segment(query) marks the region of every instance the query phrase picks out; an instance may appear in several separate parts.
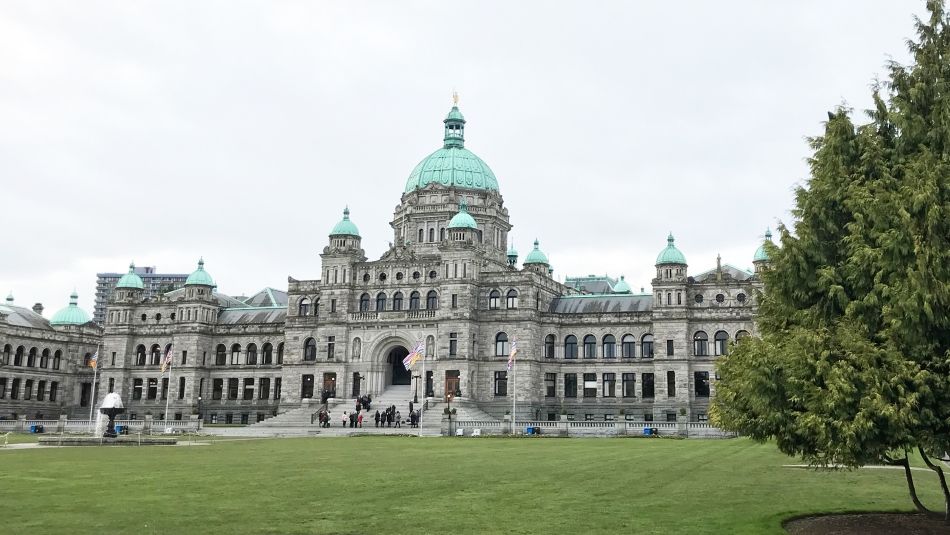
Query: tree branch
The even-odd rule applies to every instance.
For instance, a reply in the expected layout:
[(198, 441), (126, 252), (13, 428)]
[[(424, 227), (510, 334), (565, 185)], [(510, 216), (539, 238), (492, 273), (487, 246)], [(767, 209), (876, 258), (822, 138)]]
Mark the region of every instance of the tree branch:
[(917, 495), (914, 483), (911, 469), (906, 450), (905, 449), (904, 457), (897, 462), (898, 465), (903, 466), (910, 495), (913, 502), (918, 511), (932, 518), (939, 519), (943, 519), (943, 515), (930, 510), (922, 504)]
[(945, 510), (944, 519), (945, 523), (950, 523), (950, 489), (948, 489), (947, 482), (943, 471), (941, 467), (933, 463), (926, 454), (922, 446), (918, 446), (918, 450), (925, 463), (929, 468), (937, 473), (944, 496), (945, 504)]

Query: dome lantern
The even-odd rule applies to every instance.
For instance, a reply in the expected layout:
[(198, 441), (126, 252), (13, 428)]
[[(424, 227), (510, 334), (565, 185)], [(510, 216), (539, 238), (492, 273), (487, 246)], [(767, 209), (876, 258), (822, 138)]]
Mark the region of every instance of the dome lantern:
[(506, 254), (507, 262), (508, 266), (513, 268), (516, 266), (518, 258), (518, 252), (514, 247), (512, 242)]
[(338, 222), (333, 228), (330, 233), (330, 236), (349, 236), (360, 237), (360, 236), (357, 226), (349, 219), (350, 212), (347, 205), (343, 212), (343, 219)]
[(464, 130), (465, 120), (458, 107), (458, 94), (453, 92), (453, 106), (443, 122), (445, 126), (444, 141), (444, 148), (464, 148)]
[(620, 281), (616, 284), (615, 284), (612, 290), (612, 293), (624, 294), (628, 294), (632, 293), (631, 287), (625, 281), (625, 277), (621, 274)]
[(763, 243), (759, 246), (754, 255), (753, 262), (767, 262), (769, 258), (768, 254), (765, 248), (765, 242), (772, 243), (772, 233), (768, 227), (764, 235), (764, 239)]
[(660, 252), (656, 260), (656, 265), (672, 264), (683, 265), (687, 264), (685, 257), (681, 251), (674, 245), (675, 240), (673, 235), (670, 232), (667, 239), (667, 247)]
[(203, 258), (199, 258), (197, 269), (189, 275), (185, 282), (185, 286), (196, 286), (194, 285), (203, 286), (216, 287), (216, 285), (212, 278), (204, 269), (204, 263)]
[(144, 283), (140, 276), (135, 273), (135, 265), (133, 261), (129, 266), (129, 271), (119, 279), (116, 285), (116, 288), (127, 289), (131, 289), (144, 290)]
[(547, 266), (549, 265), (549, 260), (545, 253), (542, 252), (539, 248), (539, 240), (535, 239), (533, 249), (526, 257), (523, 263), (525, 265), (537, 264)]
[(50, 325), (82, 325), (89, 322), (91, 319), (87, 312), (78, 307), (78, 295), (74, 289), (70, 297), (70, 301), (68, 306), (56, 312), (50, 321)]

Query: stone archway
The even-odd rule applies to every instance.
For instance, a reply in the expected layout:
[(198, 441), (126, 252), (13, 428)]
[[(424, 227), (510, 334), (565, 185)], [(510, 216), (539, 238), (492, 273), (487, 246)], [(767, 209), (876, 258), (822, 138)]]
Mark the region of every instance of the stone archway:
[(389, 366), (390, 376), (390, 380), (387, 385), (410, 385), (412, 380), (410, 370), (407, 370), (403, 364), (403, 360), (409, 353), (408, 349), (401, 345), (398, 345), (388, 350), (386, 361)]

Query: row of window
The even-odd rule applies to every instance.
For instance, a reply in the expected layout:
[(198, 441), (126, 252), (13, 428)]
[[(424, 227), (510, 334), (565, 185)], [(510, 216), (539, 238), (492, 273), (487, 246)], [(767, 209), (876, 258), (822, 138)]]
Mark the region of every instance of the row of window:
[[(599, 356), (606, 359), (617, 358), (619, 348), (619, 356), (623, 358), (636, 358), (637, 339), (631, 334), (626, 334), (621, 337), (619, 347), (615, 335), (607, 334), (601, 339), (601, 350)], [(583, 358), (588, 359), (598, 358), (597, 338), (589, 333), (583, 339), (581, 347)], [(709, 356), (708, 335), (703, 331), (697, 331), (694, 335), (694, 347), (693, 354), (697, 356)], [(563, 359), (578, 359), (578, 338), (574, 335), (569, 335), (564, 338), (563, 347)], [(730, 338), (725, 331), (717, 331), (714, 336), (713, 355), (726, 355)], [(640, 336), (640, 358), (652, 358), (654, 354), (654, 336), (648, 333)], [(495, 356), (507, 356), (509, 348), (507, 333), (499, 332), (495, 339)], [(545, 358), (555, 358), (557, 338), (553, 333), (544, 338), (543, 353)], [(674, 340), (666, 340), (667, 356), (674, 355)], [(741, 330), (736, 333), (736, 341), (750, 334), (747, 331)]]
[[(0, 364), (7, 365), (11, 364), (15, 366), (38, 367), (44, 369), (60, 370), (62, 358), (62, 350), (57, 350), (51, 353), (51, 349), (45, 348), (40, 352), (37, 347), (32, 347), (27, 351), (24, 346), (19, 346), (14, 350), (10, 344), (5, 344), (0, 359)], [(87, 361), (92, 356), (87, 353), (86, 357)]]
[[(242, 345), (236, 343), (232, 345), (229, 352), (227, 346), (223, 344), (217, 344), (215, 352), (215, 366), (236, 365), (270, 365), (283, 363), (284, 346), (283, 342), (277, 344), (275, 353), (275, 347), (270, 342), (262, 344), (259, 351), (257, 344), (252, 343), (242, 350)], [(171, 350), (171, 344), (166, 344), (164, 351), (159, 344), (153, 344), (148, 350), (145, 345), (139, 344), (136, 349), (135, 356), (135, 365), (139, 366), (152, 365), (161, 365), (162, 355)], [(172, 360), (172, 365), (188, 365), (188, 353), (185, 349), (181, 354), (178, 364)], [(207, 364), (205, 351), (202, 356), (202, 366)], [(115, 364), (115, 353), (113, 353), (111, 365)], [(230, 353), (230, 361), (228, 357)]]
[[(212, 380), (212, 400), (242, 400), (249, 401), (255, 399), (255, 378), (228, 378), (225, 384), (225, 379), (217, 378)], [(279, 377), (273, 379), (273, 390), (271, 386), (271, 378), (265, 377), (257, 378), (256, 399), (261, 400), (270, 400), (273, 393), (273, 401), (279, 401), (281, 393), (281, 385), (282, 381)]]
[[(596, 398), (600, 390), (600, 397), (607, 398), (621, 397), (626, 398), (637, 398), (637, 382), (635, 373), (603, 373), (599, 384), (596, 373), (580, 373), (582, 382), (578, 383), (578, 373), (564, 373), (562, 395), (566, 398), (577, 398), (579, 390), (583, 398)], [(698, 398), (708, 398), (710, 394), (710, 380), (708, 371), (694, 371), (693, 395)], [(655, 373), (641, 373), (640, 399), (655, 399)], [(499, 397), (507, 396), (508, 371), (495, 371), (494, 376), (494, 396)], [(545, 397), (557, 397), (557, 387), (558, 381), (556, 373), (545, 373)], [(666, 395), (671, 398), (676, 396), (676, 376), (674, 371), (667, 371), (666, 376)], [(618, 391), (617, 375), (620, 375), (620, 383)]]
[[(386, 310), (399, 311), (403, 309), (404, 297), (403, 292), (397, 292), (393, 294), (391, 301), (391, 309), (387, 302), (387, 293), (381, 292), (375, 296), (375, 311), (381, 312)], [(426, 293), (426, 309), (433, 310), (438, 308), (438, 296), (437, 291), (431, 290)], [(368, 293), (364, 293), (359, 297), (358, 308), (359, 312), (366, 312), (370, 311), (371, 301), (371, 297)], [(408, 307), (409, 310), (419, 310), (421, 294), (417, 291), (412, 291), (409, 296)]]
[[(676, 305), (683, 305), (683, 293), (679, 291), (675, 293), (675, 299)], [(738, 293), (735, 298), (738, 303), (743, 304), (747, 301), (747, 296), (743, 293)], [(666, 292), (666, 305), (672, 305), (674, 300), (674, 294), (671, 292)], [(725, 302), (725, 295), (719, 292), (715, 297), (716, 304), (721, 304)], [(694, 298), (695, 304), (702, 304), (704, 301), (704, 296), (701, 294), (696, 294)], [(663, 304), (663, 292), (657, 292), (657, 304)]]
[[(8, 378), (2, 377), (0, 380), (0, 399), (5, 399), (8, 395), (10, 400), (16, 400), (20, 399), (27, 400), (46, 401), (53, 402), (57, 401), (58, 382), (54, 381), (50, 382), (43, 380), (36, 381), (32, 379), (11, 378), (8, 382)], [(9, 381), (9, 393), (8, 390), (8, 383)]]

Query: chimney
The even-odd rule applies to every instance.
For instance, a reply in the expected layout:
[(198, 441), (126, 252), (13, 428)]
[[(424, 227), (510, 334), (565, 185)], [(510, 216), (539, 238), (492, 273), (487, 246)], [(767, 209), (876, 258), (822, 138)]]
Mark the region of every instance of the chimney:
[(41, 315), (44, 309), (43, 305), (40, 303), (35, 303), (32, 308), (32, 309), (36, 314)]

